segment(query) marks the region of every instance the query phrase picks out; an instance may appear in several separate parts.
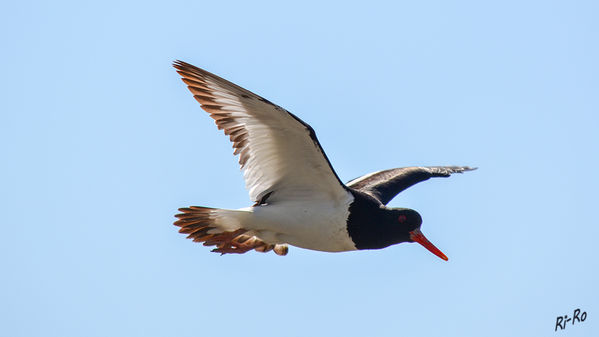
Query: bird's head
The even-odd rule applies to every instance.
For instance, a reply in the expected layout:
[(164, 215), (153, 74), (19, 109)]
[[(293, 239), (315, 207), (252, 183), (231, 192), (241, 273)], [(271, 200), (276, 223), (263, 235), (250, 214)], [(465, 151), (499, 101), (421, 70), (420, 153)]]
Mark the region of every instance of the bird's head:
[(420, 228), (422, 224), (422, 219), (419, 213), (414, 210), (405, 208), (394, 208), (391, 213), (392, 219), (400, 225), (401, 231), (402, 242), (417, 242), (432, 253), (446, 261), (449, 259), (440, 250), (427, 239), (421, 231)]

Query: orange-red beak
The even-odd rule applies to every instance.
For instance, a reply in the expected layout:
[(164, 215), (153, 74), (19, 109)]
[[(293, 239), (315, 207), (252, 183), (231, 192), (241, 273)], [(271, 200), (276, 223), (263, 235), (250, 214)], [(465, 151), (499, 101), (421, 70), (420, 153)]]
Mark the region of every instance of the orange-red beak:
[(448, 260), (447, 256), (442, 253), (439, 249), (428, 240), (420, 230), (421, 229), (416, 229), (410, 232), (410, 238), (411, 240), (420, 244), (432, 253), (444, 260), (446, 261)]

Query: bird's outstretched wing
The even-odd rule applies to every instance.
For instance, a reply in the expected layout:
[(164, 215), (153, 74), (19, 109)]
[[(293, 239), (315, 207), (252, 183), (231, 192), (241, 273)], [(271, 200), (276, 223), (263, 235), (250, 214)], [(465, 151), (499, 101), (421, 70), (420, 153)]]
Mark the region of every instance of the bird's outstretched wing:
[(202, 108), (214, 119), (219, 129), (223, 129), (233, 144), (234, 154), (239, 156), (239, 162), (242, 168), (247, 188), (251, 199), (258, 204), (267, 203), (284, 200), (295, 200), (303, 197), (312, 198), (321, 196), (329, 199), (340, 200), (347, 197), (347, 192), (343, 184), (338, 178), (317, 139), (314, 130), (307, 124), (286, 110), (255, 94), (213, 74), (182, 61), (175, 61), (174, 66)]
[(385, 205), (394, 198), (397, 194), (413, 185), (426, 180), (432, 177), (448, 177), (453, 173), (461, 173), (477, 169), (464, 166), (440, 166), (436, 167), (410, 167), (390, 169), (371, 173), (352, 180), (347, 183), (348, 188), (349, 187), (371, 195)]

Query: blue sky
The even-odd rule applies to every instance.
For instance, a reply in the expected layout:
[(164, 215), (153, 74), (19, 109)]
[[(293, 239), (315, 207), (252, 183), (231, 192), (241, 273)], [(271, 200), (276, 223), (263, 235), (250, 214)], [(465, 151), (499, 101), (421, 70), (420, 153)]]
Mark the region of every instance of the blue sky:
[[(597, 336), (599, 268), (594, 258), (599, 234), (596, 217), (599, 113), (599, 6), (594, 1), (504, 1), (500, 2), (458, 1), (340, 3), (222, 2), (124, 2), (111, 0), (92, 4), (79, 2), (3, 2), (0, 6), (0, 93), (1, 213), (0, 258), (0, 336), (202, 336), (217, 335), (358, 336)], [(414, 208), (424, 216), (423, 232), (450, 258), (446, 263), (416, 244), (402, 244), (384, 250), (331, 254), (292, 248), (287, 257), (256, 253), (222, 257), (180, 235), (172, 224), (177, 207), (192, 205), (234, 208), (250, 205), (231, 145), (195, 102), (170, 65), (178, 58), (224, 77), (283, 106), (312, 125), (338, 174), (344, 181), (379, 169), (415, 165), (471, 165), (480, 170), (446, 179), (429, 180), (402, 193), (390, 205)], [(577, 307), (587, 312), (587, 321), (554, 333), (556, 317), (572, 313)]]

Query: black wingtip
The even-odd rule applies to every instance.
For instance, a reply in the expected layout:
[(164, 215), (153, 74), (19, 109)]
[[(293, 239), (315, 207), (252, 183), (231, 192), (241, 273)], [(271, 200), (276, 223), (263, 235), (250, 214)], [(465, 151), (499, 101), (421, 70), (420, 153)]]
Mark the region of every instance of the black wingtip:
[(438, 171), (434, 173), (436, 173), (440, 174), (446, 177), (448, 177), (452, 174), (457, 173), (461, 173), (459, 174), (469, 171), (473, 171), (478, 169), (478, 167), (460, 166), (446, 166), (442, 167), (433, 167), (431, 168)]
[(463, 173), (469, 171), (473, 171), (478, 169), (478, 167), (460, 166), (446, 166), (444, 167), (436, 167), (439, 169), (446, 172), (447, 176), (448, 176), (454, 173)]
[(189, 64), (183, 61), (179, 60), (175, 60), (174, 62), (173, 60), (172, 66), (177, 69), (180, 70), (185, 67), (189, 65)]

